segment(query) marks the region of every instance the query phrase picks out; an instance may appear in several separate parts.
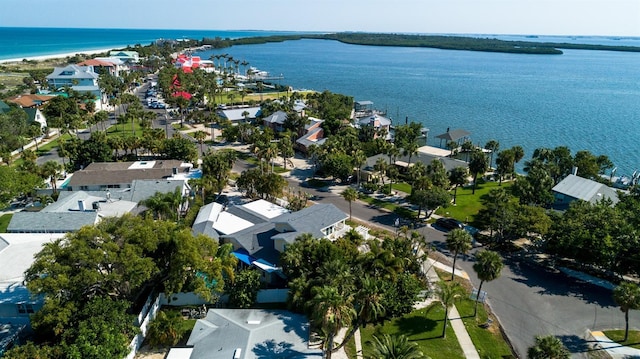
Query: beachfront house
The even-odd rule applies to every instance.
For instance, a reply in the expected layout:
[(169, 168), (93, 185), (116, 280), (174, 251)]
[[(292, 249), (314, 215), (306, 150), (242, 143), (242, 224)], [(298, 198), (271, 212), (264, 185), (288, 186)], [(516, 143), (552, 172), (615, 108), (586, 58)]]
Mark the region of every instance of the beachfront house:
[(90, 93), (94, 95), (96, 100), (102, 100), (102, 93), (98, 83), (99, 75), (93, 71), (92, 66), (69, 65), (65, 67), (55, 67), (52, 73), (46, 76), (47, 81), (50, 87), (56, 90), (68, 87), (75, 91), (82, 93)]

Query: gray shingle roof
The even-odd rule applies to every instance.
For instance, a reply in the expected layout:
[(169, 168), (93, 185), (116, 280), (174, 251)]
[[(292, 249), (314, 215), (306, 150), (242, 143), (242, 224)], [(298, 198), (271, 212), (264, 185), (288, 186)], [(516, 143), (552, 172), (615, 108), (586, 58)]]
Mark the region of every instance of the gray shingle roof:
[(282, 125), (288, 117), (286, 113), (282, 111), (276, 111), (276, 112), (264, 118), (264, 122), (269, 123), (273, 123)]
[(25, 211), (15, 213), (12, 218), (6, 232), (15, 233), (63, 233), (76, 231), (86, 225), (93, 225), (97, 223), (98, 219), (98, 212), (70, 212), (66, 213), (54, 212), (26, 212)]
[(462, 138), (467, 137), (471, 134), (471, 133), (465, 130), (459, 129), (454, 129), (456, 130), (451, 130), (445, 133), (435, 136), (436, 138), (443, 139), (449, 141), (456, 141)]
[(333, 204), (316, 204), (296, 212), (284, 214), (273, 219), (272, 223), (285, 223), (291, 226), (299, 234), (309, 233), (317, 238), (321, 238), (325, 236), (321, 230), (348, 218), (348, 216)]
[(162, 161), (157, 161), (152, 168), (140, 169), (129, 169), (135, 162), (92, 163), (83, 170), (76, 171), (69, 181), (68, 186), (75, 187), (80, 186), (103, 185), (127, 183), (131, 183), (135, 180), (156, 180), (165, 178), (171, 176), (173, 172), (173, 168), (177, 168), (180, 171), (185, 170), (179, 166), (183, 163), (177, 160), (166, 160)]
[(206, 317), (197, 321), (186, 345), (193, 346), (191, 359), (218, 358), (233, 358), (235, 350), (240, 350), (242, 359), (275, 358), (322, 358), (322, 353), (320, 349), (309, 348), (309, 326), (307, 318), (302, 315), (280, 310), (240, 309), (210, 309)]

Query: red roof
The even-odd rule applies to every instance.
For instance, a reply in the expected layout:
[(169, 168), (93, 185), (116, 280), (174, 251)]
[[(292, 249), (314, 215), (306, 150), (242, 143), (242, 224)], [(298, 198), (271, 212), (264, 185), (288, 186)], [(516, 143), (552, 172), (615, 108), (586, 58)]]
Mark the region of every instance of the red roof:
[(96, 59), (88, 59), (76, 65), (81, 66), (97, 66), (108, 67), (112, 67), (116, 66), (113, 63)]

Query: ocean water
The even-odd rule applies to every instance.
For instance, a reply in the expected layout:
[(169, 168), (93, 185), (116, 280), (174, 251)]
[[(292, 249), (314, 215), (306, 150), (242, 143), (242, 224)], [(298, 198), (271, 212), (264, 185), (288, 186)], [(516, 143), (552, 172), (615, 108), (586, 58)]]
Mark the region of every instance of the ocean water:
[[(372, 100), (378, 109), (385, 110), (395, 123), (404, 123), (406, 119), (419, 122), (430, 129), (428, 144), (438, 146), (440, 142), (434, 137), (450, 129), (462, 128), (471, 132), (471, 141), (482, 146), (490, 139), (498, 140), (502, 149), (520, 144), (525, 150), (525, 161), (537, 147), (569, 146), (573, 153), (579, 150), (588, 150), (597, 155), (606, 154), (618, 168), (617, 175), (630, 175), (640, 167), (640, 53), (574, 50), (564, 50), (564, 55), (528, 55), (430, 49), (362, 46), (322, 40), (301, 40), (279, 43), (231, 47), (222, 51), (272, 74), (285, 76), (282, 82), (299, 89), (327, 90), (352, 96), (357, 100)], [(639, 44), (638, 39), (589, 38), (592, 43), (616, 43)], [(553, 42), (580, 42), (571, 38), (553, 37)], [(217, 51), (207, 51), (199, 55), (206, 59)]]
[(69, 53), (77, 51), (99, 50), (109, 48), (118, 48), (136, 44), (147, 45), (160, 38), (175, 39), (198, 39), (219, 37), (224, 38), (236, 38), (282, 34), (289, 34), (290, 32), (246, 31), (187, 30), (172, 30), (110, 29), (45, 28), (22, 28), (0, 27), (0, 60), (64, 53)]
[[(282, 83), (301, 89), (327, 90), (352, 96), (357, 100), (372, 100), (378, 109), (386, 110), (395, 123), (403, 123), (407, 119), (420, 122), (430, 129), (429, 145), (440, 145), (434, 137), (450, 128), (463, 128), (471, 132), (473, 142), (482, 145), (491, 139), (499, 140), (502, 149), (519, 144), (525, 149), (526, 160), (537, 147), (569, 146), (573, 152), (584, 149), (609, 156), (618, 168), (617, 174), (630, 174), (640, 169), (640, 53), (569, 50), (558, 56), (507, 54), (414, 48), (359, 46), (324, 40), (301, 40), (279, 43), (238, 46), (220, 50), (263, 70), (285, 77)], [(0, 27), (0, 59), (17, 58), (139, 44), (146, 45), (159, 38), (194, 38), (213, 37), (232, 38), (289, 33), (285, 32), (177, 30), (4, 28)], [(468, 35), (513, 40), (640, 46), (640, 38), (542, 36), (538, 37), (511, 35)], [(208, 59), (215, 51), (200, 54)]]

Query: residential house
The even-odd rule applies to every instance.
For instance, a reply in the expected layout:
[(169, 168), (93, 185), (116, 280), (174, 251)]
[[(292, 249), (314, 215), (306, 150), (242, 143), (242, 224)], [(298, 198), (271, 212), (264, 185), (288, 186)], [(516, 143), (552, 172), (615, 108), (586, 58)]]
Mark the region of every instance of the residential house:
[(46, 76), (49, 85), (55, 89), (60, 89), (66, 87), (68, 87), (80, 93), (90, 93), (94, 95), (96, 99), (101, 100), (102, 98), (102, 93), (98, 83), (99, 75), (93, 71), (93, 67), (87, 66), (69, 65), (65, 67), (55, 67), (52, 73)]
[[(31, 125), (33, 123), (38, 123), (42, 129), (47, 128), (47, 122), (45, 117), (43, 113), (36, 107), (31, 107), (25, 108), (21, 106), (21, 109), (26, 113), (27, 117), (27, 125)], [(11, 107), (4, 102), (0, 100), (0, 114), (7, 113), (11, 111)], [(17, 102), (9, 101), (15, 103)]]
[(166, 358), (180, 358), (201, 359), (214, 357), (219, 358), (249, 359), (270, 358), (323, 358), (322, 349), (310, 346), (310, 328), (308, 320), (304, 315), (298, 314), (283, 310), (247, 309), (210, 309), (204, 319), (198, 319), (187, 342), (187, 348), (173, 348)]
[(64, 233), (77, 231), (84, 226), (96, 225), (104, 217), (118, 217), (136, 210), (139, 203), (109, 196), (108, 192), (95, 193), (82, 191), (74, 192), (61, 192), (57, 201), (43, 208), (39, 211), (31, 211), (25, 210), (14, 213), (8, 225), (7, 232), (12, 233)]
[(43, 302), (41, 297), (35, 297), (30, 294), (24, 283), (24, 272), (33, 264), (35, 255), (41, 251), (43, 245), (63, 237), (63, 234), (20, 234), (0, 233), (0, 354), (16, 340), (20, 337), (21, 333), (29, 327), (31, 315), (42, 307)]
[(116, 65), (113, 63), (105, 60), (95, 59), (89, 59), (84, 61), (77, 64), (77, 66), (83, 66), (90, 67), (92, 71), (98, 74), (109, 74), (115, 76), (117, 75), (116, 69)]
[(102, 61), (110, 63), (114, 65), (115, 76), (120, 76), (122, 72), (125, 72), (130, 70), (130, 69), (127, 63), (119, 58), (115, 57), (97, 57), (93, 59), (97, 60)]
[(256, 119), (260, 115), (261, 111), (261, 107), (240, 107), (242, 108), (226, 109), (220, 109), (216, 112), (220, 117), (229, 121), (233, 123), (237, 123), (243, 121), (252, 121)]
[(138, 52), (134, 51), (114, 50), (113, 50), (109, 52), (109, 57), (112, 57), (117, 58), (126, 63), (138, 63), (139, 61), (139, 56)]
[(392, 136), (391, 127), (392, 121), (388, 118), (376, 113), (369, 116), (357, 119), (357, 127), (366, 126), (371, 126), (376, 131), (376, 135), (374, 137), (378, 137), (377, 133), (381, 131), (386, 131), (386, 140), (392, 140), (391, 134)]
[(56, 97), (52, 95), (32, 94), (21, 94), (8, 98), (7, 101), (14, 103), (23, 108), (40, 108), (52, 99)]
[(269, 127), (276, 132), (280, 132), (284, 131), (284, 125), (286, 121), (288, 116), (286, 112), (282, 111), (277, 111), (272, 114), (262, 119), (265, 127)]
[(323, 129), (320, 125), (324, 122), (323, 120), (311, 117), (308, 117), (309, 121), (304, 127), (305, 133), (301, 137), (296, 140), (296, 145), (297, 149), (305, 153), (307, 152), (309, 147), (314, 144), (320, 146), (326, 142), (326, 138), (324, 138), (324, 133)]
[(554, 196), (554, 201), (553, 208), (560, 210), (567, 209), (570, 203), (577, 200), (583, 200), (591, 203), (595, 203), (606, 199), (611, 200), (614, 205), (619, 201), (616, 189), (609, 187), (604, 184), (588, 179), (580, 177), (574, 173), (569, 175), (552, 188)]
[(420, 162), (427, 166), (431, 164), (433, 160), (439, 160), (444, 166), (446, 171), (448, 172), (457, 167), (468, 168), (468, 163), (460, 160), (448, 157), (449, 151), (436, 151), (439, 149), (429, 146), (423, 146), (418, 149), (417, 153), (411, 156), (411, 158), (407, 155), (401, 155), (391, 158), (388, 155), (382, 154), (375, 155), (367, 158), (362, 168), (362, 180), (367, 181), (377, 174), (374, 167), (379, 158), (384, 160), (386, 164), (392, 164), (405, 170), (414, 164)]
[(192, 165), (184, 163), (178, 160), (153, 160), (151, 161), (119, 162), (95, 162), (90, 164), (83, 170), (76, 171), (63, 188), (60, 189), (71, 191), (83, 190), (84, 191), (94, 191), (110, 189), (113, 191), (118, 191), (133, 187), (133, 180), (164, 180), (172, 178), (175, 179), (187, 179), (200, 173), (192, 170)]
[(307, 233), (311, 234), (315, 238), (326, 238), (334, 240), (343, 235), (350, 227), (345, 223), (348, 216), (332, 204), (316, 204), (296, 212), (290, 212), (284, 208), (263, 200), (259, 200), (243, 205), (234, 205), (227, 207), (217, 203), (211, 203), (201, 208), (192, 228), (194, 234), (205, 234), (213, 238), (218, 239), (220, 243), (232, 243), (236, 257), (247, 266), (255, 266), (263, 270), (263, 280), (269, 283), (277, 281), (282, 277), (277, 266), (281, 253), (301, 235)]

